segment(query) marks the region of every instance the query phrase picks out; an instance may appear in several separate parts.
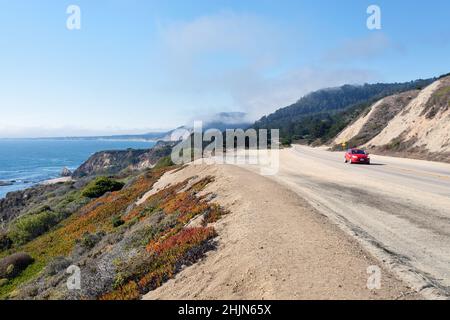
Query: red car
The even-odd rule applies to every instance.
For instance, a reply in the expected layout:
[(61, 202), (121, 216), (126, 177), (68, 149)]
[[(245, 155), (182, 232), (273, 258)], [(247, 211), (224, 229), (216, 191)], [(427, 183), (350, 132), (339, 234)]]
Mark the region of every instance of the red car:
[(370, 159), (369, 154), (364, 151), (364, 150), (352, 148), (354, 149), (348, 149), (345, 155), (345, 163), (351, 163), (349, 164), (359, 163), (366, 164), (370, 164)]

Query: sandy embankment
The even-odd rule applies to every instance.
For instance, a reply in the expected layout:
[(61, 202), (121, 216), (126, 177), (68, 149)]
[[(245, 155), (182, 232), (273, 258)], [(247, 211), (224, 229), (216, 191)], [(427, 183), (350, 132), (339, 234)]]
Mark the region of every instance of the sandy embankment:
[(165, 175), (157, 184), (154, 189), (195, 176), (199, 178), (209, 175), (216, 176), (216, 181), (208, 186), (205, 192), (215, 193), (217, 197), (213, 200), (230, 210), (230, 214), (222, 218), (215, 226), (218, 233), (218, 249), (210, 252), (203, 260), (182, 270), (175, 278), (156, 290), (145, 295), (144, 299), (344, 299), (388, 299), (419, 298), (416, 294), (402, 282), (393, 277), (390, 273), (382, 269), (381, 290), (367, 290), (368, 266), (380, 264), (365, 251), (353, 240), (296, 194), (272, 180), (238, 167), (225, 165), (215, 166), (191, 165), (177, 172)]

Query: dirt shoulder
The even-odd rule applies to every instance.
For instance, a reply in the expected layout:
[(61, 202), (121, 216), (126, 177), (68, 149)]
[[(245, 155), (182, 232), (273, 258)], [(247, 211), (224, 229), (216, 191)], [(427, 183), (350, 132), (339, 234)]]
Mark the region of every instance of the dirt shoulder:
[(219, 235), (217, 241), (218, 249), (210, 252), (200, 263), (184, 268), (176, 277), (143, 297), (148, 300), (159, 299), (414, 299), (421, 298), (402, 282), (398, 280), (388, 272), (382, 269), (381, 290), (367, 290), (368, 266), (380, 264), (353, 240), (296, 194), (274, 181), (236, 166), (214, 166), (192, 165), (174, 173), (165, 175), (154, 188), (163, 187), (193, 176), (204, 177), (212, 174), (216, 179), (205, 191), (216, 195), (215, 201), (226, 208), (231, 212), (214, 225)]

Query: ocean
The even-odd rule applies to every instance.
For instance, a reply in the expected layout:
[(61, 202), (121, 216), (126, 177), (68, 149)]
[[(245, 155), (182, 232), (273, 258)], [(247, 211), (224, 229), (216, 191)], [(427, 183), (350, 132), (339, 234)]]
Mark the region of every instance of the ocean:
[(46, 180), (59, 177), (63, 168), (66, 167), (73, 171), (78, 167), (94, 153), (99, 151), (112, 150), (124, 150), (129, 148), (138, 149), (148, 149), (155, 145), (153, 142), (138, 141), (94, 140), (47, 140), (25, 139), (0, 139), (0, 182), (12, 182), (12, 185), (0, 186), (0, 198), (3, 198), (9, 192), (24, 189), (31, 186)]

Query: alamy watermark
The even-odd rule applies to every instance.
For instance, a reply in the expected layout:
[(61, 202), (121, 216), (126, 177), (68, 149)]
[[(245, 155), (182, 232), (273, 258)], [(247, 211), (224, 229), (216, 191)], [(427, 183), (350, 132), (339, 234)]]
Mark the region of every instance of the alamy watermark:
[(367, 288), (370, 290), (377, 290), (381, 289), (381, 280), (382, 274), (381, 269), (380, 267), (375, 265), (371, 265), (366, 270), (369, 275), (367, 282)]
[(278, 129), (261, 129), (257, 130), (253, 129), (228, 129), (224, 131), (217, 129), (209, 129), (203, 132), (203, 123), (195, 120), (193, 130), (178, 130), (172, 134), (171, 140), (176, 141), (180, 141), (173, 149), (171, 156), (172, 161), (176, 164), (184, 164), (188, 163), (199, 164), (212, 164), (255, 165), (259, 166), (261, 175), (275, 175), (279, 169), (279, 148), (280, 146)]
[(382, 28), (381, 21), (381, 8), (377, 5), (370, 5), (367, 9), (367, 14), (369, 14), (369, 17), (367, 18), (366, 25), (369, 30), (379, 30)]
[(79, 6), (77, 5), (69, 5), (66, 10), (66, 12), (69, 16), (67, 17), (66, 24), (67, 29), (72, 31), (73, 30), (80, 30), (81, 28), (81, 10)]
[(70, 265), (66, 270), (66, 273), (70, 275), (66, 281), (66, 285), (68, 290), (80, 290), (81, 288), (81, 270), (78, 266), (74, 265)]

